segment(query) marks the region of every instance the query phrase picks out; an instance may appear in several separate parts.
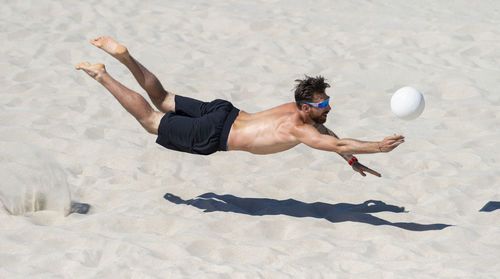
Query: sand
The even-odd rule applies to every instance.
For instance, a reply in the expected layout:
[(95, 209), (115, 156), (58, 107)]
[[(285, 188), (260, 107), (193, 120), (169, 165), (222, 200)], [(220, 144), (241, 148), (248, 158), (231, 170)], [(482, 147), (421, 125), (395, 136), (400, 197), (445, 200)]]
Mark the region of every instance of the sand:
[[(500, 274), (500, 210), (479, 212), (487, 203), (500, 201), (500, 95), (497, 91), (500, 87), (500, 4), (494, 1), (418, 1), (283, 1), (38, 1), (2, 1), (0, 12), (0, 82), (2, 86), (0, 104), (0, 162), (1, 166), (0, 215), (0, 278), (498, 278)], [(323, 75), (329, 80), (332, 110), (326, 125), (342, 137), (376, 141), (395, 132), (405, 134), (406, 142), (391, 153), (357, 156), (362, 163), (382, 173), (382, 178), (357, 175), (338, 155), (311, 149), (302, 145), (280, 154), (261, 156), (240, 152), (220, 152), (207, 157), (173, 152), (159, 146), (101, 85), (73, 67), (79, 62), (104, 63), (114, 77), (136, 91), (145, 94), (124, 66), (89, 43), (90, 39), (103, 35), (111, 36), (127, 46), (133, 55), (159, 77), (169, 91), (203, 100), (226, 99), (245, 111), (255, 112), (293, 100), (293, 81), (306, 75)], [(402, 86), (413, 86), (425, 95), (426, 110), (414, 121), (398, 120), (389, 109), (391, 95)], [(68, 214), (71, 201), (91, 204), (88, 214)]]

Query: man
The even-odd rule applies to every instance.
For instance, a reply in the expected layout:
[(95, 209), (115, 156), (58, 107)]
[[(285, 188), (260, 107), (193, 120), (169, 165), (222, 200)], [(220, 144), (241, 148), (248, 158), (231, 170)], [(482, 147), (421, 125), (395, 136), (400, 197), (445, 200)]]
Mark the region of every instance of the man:
[(129, 54), (128, 49), (107, 36), (91, 40), (92, 44), (107, 52), (126, 66), (132, 73), (137, 81), (148, 94), (152, 102), (159, 111), (155, 111), (141, 95), (127, 88), (113, 78), (107, 73), (103, 64), (92, 65), (87, 62), (78, 64), (76, 68), (85, 72), (104, 86), (120, 103), (128, 112), (132, 114), (149, 133), (158, 135), (156, 142), (166, 148), (179, 151), (206, 155), (219, 151), (240, 150), (258, 154), (269, 154), (284, 151), (303, 143), (313, 148), (338, 153), (358, 172), (365, 177), (365, 172), (381, 177), (381, 175), (359, 163), (352, 154), (389, 152), (405, 141), (403, 136), (394, 134), (379, 142), (369, 142), (350, 139), (340, 139), (331, 131), (322, 125), (326, 120), (330, 108), (325, 90), (329, 86), (322, 77), (307, 77), (303, 80), (297, 80), (295, 95), (296, 103), (288, 103), (257, 113), (249, 113), (236, 109), (230, 102), (222, 100), (203, 102), (174, 94), (165, 90), (157, 78)]

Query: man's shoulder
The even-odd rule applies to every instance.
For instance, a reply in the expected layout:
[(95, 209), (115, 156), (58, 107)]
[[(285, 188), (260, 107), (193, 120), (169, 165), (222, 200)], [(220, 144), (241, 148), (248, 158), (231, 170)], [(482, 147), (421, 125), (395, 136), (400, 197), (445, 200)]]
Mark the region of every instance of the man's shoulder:
[(291, 112), (298, 111), (298, 109), (295, 103), (292, 102), (288, 103), (287, 103), (276, 106), (268, 110), (277, 110), (285, 112)]
[(261, 117), (272, 119), (282, 119), (279, 121), (284, 121), (295, 120), (295, 118), (300, 118), (299, 116), (299, 112), (297, 108), (294, 103), (288, 103), (273, 107), (267, 110), (265, 110), (255, 114), (253, 115), (257, 118), (263, 118)]

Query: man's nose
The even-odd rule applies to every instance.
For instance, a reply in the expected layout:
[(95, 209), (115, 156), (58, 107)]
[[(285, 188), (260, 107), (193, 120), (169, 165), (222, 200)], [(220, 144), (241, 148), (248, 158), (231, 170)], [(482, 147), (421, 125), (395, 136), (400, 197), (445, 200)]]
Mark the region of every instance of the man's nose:
[(328, 104), (326, 108), (326, 110), (328, 113), (331, 109), (331, 106)]

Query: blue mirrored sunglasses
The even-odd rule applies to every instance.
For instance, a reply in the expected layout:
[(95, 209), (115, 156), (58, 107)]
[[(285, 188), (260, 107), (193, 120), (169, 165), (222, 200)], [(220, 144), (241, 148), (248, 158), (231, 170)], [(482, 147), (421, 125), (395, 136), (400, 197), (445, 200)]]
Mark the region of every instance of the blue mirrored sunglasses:
[(319, 109), (321, 109), (327, 107), (329, 103), (329, 99), (331, 98), (328, 98), (322, 102), (318, 103), (314, 103), (306, 102), (306, 104), (316, 107)]

